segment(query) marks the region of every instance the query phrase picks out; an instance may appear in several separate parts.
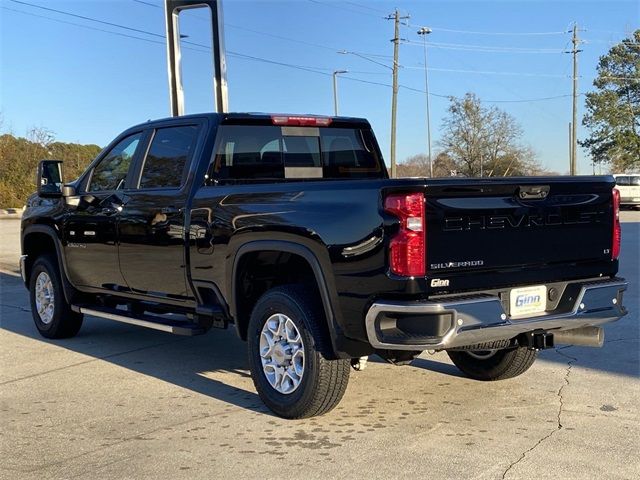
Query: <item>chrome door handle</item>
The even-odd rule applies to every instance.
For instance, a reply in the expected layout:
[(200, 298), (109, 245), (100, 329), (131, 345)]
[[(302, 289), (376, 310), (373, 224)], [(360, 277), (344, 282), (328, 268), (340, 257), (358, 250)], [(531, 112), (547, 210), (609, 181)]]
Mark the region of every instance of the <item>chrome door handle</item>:
[(121, 213), (123, 209), (123, 205), (117, 205), (113, 204), (107, 207), (103, 207), (102, 212), (103, 214), (108, 215), (112, 215), (116, 214)]

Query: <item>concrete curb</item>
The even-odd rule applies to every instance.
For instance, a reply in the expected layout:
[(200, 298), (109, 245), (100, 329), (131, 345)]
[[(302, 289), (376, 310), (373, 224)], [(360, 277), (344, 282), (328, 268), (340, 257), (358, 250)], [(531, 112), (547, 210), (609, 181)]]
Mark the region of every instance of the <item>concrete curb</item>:
[(21, 208), (14, 208), (0, 209), (0, 220), (7, 219), (19, 219), (21, 218), (25, 208)]

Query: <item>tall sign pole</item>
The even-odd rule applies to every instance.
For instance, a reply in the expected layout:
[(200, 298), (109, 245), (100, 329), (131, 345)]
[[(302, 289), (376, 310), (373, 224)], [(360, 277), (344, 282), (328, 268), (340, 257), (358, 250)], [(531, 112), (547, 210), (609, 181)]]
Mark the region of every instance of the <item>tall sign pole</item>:
[(218, 113), (228, 112), (228, 93), (226, 75), (226, 60), (224, 42), (223, 16), (221, 0), (165, 0), (165, 17), (170, 105), (171, 116), (177, 116), (184, 115), (184, 95), (181, 64), (181, 50), (179, 26), (179, 16), (181, 12), (188, 9), (203, 8), (210, 8), (213, 54), (214, 88), (215, 110)]

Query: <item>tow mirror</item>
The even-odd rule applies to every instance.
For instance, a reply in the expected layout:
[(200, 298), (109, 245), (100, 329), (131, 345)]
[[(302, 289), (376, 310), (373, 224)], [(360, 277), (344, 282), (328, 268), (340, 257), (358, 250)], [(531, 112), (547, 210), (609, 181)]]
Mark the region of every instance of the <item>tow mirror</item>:
[(37, 192), (40, 197), (49, 198), (55, 198), (62, 197), (63, 193), (62, 170), (62, 161), (58, 160), (41, 160), (38, 165), (37, 176)]

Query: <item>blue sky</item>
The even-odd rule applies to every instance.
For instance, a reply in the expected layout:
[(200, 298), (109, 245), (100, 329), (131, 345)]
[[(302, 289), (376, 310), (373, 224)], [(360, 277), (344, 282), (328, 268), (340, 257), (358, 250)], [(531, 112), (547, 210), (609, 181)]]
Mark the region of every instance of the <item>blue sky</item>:
[[(431, 27), (429, 55), (432, 129), (435, 149), (448, 102), (444, 96), (473, 92), (512, 114), (524, 129), (524, 141), (532, 146), (545, 167), (564, 173), (568, 168), (568, 123), (571, 119), (571, 55), (562, 52), (570, 48), (570, 35), (565, 33), (576, 20), (584, 41), (579, 59), (581, 92), (589, 91), (599, 56), (640, 24), (640, 1), (409, 1), (361, 0), (334, 2), (329, 0), (263, 1), (223, 0), (226, 48), (230, 52), (305, 68), (300, 69), (229, 55), (228, 64), (230, 110), (330, 114), (333, 110), (331, 71), (341, 69), (350, 70), (339, 81), (340, 114), (369, 118), (388, 161), (391, 99), (391, 70), (374, 62), (391, 64), (393, 23), (383, 18), (397, 8), (410, 17), (400, 36), (410, 42), (422, 42), (416, 31), (421, 25)], [(169, 116), (165, 49), (163, 45), (164, 20), (161, 0), (88, 0), (82, 1), (28, 0), (24, 2), (156, 34), (151, 35), (49, 11), (9, 0), (0, 0), (0, 103), (5, 129), (22, 136), (31, 125), (50, 128), (59, 140), (105, 145), (123, 129), (148, 119)], [(400, 48), (400, 84), (418, 91), (400, 88), (398, 111), (398, 160), (426, 151), (423, 46), (404, 42)], [(187, 114), (213, 110), (210, 55), (200, 47), (183, 51)], [(210, 44), (204, 10), (186, 14), (180, 27), (189, 42)], [(579, 173), (592, 173), (589, 159), (579, 151)], [(365, 54), (369, 60), (337, 53), (341, 49)], [(560, 96), (543, 102), (527, 100)], [(581, 98), (579, 113), (581, 120), (584, 105)], [(578, 138), (584, 138), (584, 130), (580, 128)]]

